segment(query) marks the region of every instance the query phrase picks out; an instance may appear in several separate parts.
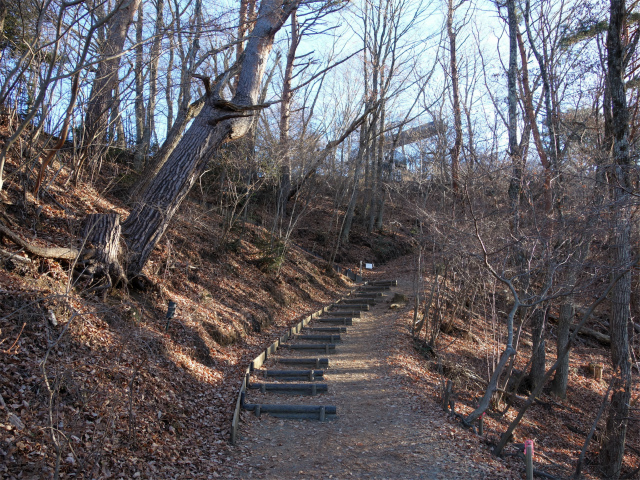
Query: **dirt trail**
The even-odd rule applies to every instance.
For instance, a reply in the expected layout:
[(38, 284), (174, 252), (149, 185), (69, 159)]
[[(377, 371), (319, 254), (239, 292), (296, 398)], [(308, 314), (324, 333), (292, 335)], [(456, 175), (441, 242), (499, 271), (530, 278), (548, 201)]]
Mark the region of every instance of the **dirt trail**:
[[(260, 419), (247, 412), (243, 413), (238, 447), (226, 463), (224, 478), (245, 479), (263, 478), (274, 479), (332, 479), (355, 478), (382, 479), (471, 479), (494, 478), (484, 465), (473, 464), (464, 448), (460, 448), (460, 430), (450, 425), (435, 403), (429, 412), (419, 411), (420, 400), (402, 389), (400, 380), (389, 360), (398, 332), (394, 325), (399, 311), (390, 308), (389, 302), (395, 292), (410, 295), (410, 282), (401, 280), (385, 297), (349, 329), (336, 353), (330, 356), (330, 367), (324, 376), (329, 385), (329, 393), (315, 397), (278, 397), (271, 394), (263, 403), (311, 403), (337, 406), (338, 418), (323, 423), (307, 420), (283, 420), (264, 415)], [(462, 432), (462, 441), (474, 440)], [(252, 392), (249, 401), (254, 401), (258, 395)]]

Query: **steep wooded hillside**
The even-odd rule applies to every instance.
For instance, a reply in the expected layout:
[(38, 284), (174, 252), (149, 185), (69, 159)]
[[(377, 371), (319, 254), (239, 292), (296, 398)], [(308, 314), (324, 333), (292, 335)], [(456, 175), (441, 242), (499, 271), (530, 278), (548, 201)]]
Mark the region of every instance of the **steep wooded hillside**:
[[(80, 267), (74, 258), (62, 259), (48, 248), (81, 248), (84, 221), (89, 213), (128, 213), (123, 184), (131, 175), (116, 162), (104, 165), (101, 178), (112, 180), (74, 186), (63, 164), (53, 163), (59, 174), (35, 198), (26, 184), (15, 181), (22, 176), (17, 155), (7, 164), (8, 179), (1, 193), (0, 298), (2, 433), (2, 473), (9, 478), (25, 475), (35, 478), (74, 474), (94, 478), (116, 475), (134, 479), (137, 471), (152, 472), (153, 478), (188, 477), (202, 471), (215, 472), (216, 465), (226, 459), (231, 415), (241, 377), (249, 359), (296, 320), (346, 292), (353, 285), (345, 276), (335, 273), (319, 255), (330, 253), (330, 212), (323, 207), (323, 197), (299, 219), (301, 225), (287, 245), (269, 232), (270, 212), (257, 201), (249, 217), (226, 229), (225, 216), (198, 191), (182, 205), (174, 222), (147, 265), (144, 282), (105, 292), (90, 274), (91, 264)], [(410, 237), (399, 232), (366, 237), (341, 251), (345, 267), (359, 268), (359, 259), (376, 262), (396, 257), (410, 251)], [(167, 321), (168, 302), (176, 302), (175, 317)], [(32, 251), (20, 246), (23, 241)]]

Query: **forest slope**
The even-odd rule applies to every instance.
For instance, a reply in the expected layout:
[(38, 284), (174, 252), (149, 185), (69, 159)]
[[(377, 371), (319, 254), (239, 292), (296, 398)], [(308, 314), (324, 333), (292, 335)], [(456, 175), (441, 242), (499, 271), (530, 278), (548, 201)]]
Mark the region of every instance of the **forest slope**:
[[(8, 239), (3, 240), (0, 270), (0, 394), (3, 398), (0, 445), (0, 472), (5, 477), (44, 478), (58, 468), (65, 476), (74, 475), (80, 478), (134, 477), (142, 470), (148, 478), (191, 478), (215, 470), (215, 466), (226, 459), (231, 416), (239, 384), (249, 359), (297, 319), (336, 298), (351, 286), (346, 277), (323, 270), (326, 263), (292, 245), (284, 257), (273, 257), (268, 230), (250, 223), (232, 230), (224, 247), (215, 246), (223, 218), (193, 199), (186, 201), (145, 272), (153, 284), (145, 291), (118, 288), (102, 302), (102, 296), (89, 292), (87, 283), (71, 274), (72, 264), (25, 254)], [(128, 213), (121, 192), (109, 185), (64, 185), (65, 177), (46, 187), (39, 201), (12, 181), (2, 193), (1, 223), (8, 229), (36, 246), (77, 246), (83, 220), (87, 213), (106, 212)], [(176, 318), (166, 321), (168, 301), (177, 303)]]

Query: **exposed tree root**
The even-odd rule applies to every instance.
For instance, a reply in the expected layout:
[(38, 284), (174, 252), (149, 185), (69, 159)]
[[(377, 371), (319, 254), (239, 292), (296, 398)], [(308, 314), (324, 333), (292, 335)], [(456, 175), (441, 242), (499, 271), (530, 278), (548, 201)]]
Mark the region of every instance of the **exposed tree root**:
[(43, 258), (73, 261), (80, 256), (81, 252), (73, 248), (67, 247), (42, 247), (34, 245), (23, 239), (15, 233), (8, 229), (4, 224), (0, 223), (0, 236), (4, 236), (33, 255)]
[(74, 274), (81, 279), (86, 281), (88, 285), (87, 293), (102, 293), (103, 299), (115, 287), (129, 284), (119, 259), (121, 250), (120, 246), (121, 236), (120, 215), (115, 213), (108, 214), (92, 214), (87, 217), (83, 233), (86, 248), (80, 250), (70, 247), (42, 247), (34, 245), (23, 239), (0, 222), (0, 236), (6, 237), (32, 255), (44, 258), (74, 262), (75, 266)]

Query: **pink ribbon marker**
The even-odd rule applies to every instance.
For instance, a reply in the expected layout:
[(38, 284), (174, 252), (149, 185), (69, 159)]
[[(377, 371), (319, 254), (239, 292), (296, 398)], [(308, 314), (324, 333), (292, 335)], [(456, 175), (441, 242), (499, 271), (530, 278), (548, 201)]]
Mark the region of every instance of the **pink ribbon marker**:
[(525, 440), (524, 445), (524, 452), (526, 456), (528, 449), (530, 449), (532, 460), (534, 456), (534, 441), (532, 440)]

